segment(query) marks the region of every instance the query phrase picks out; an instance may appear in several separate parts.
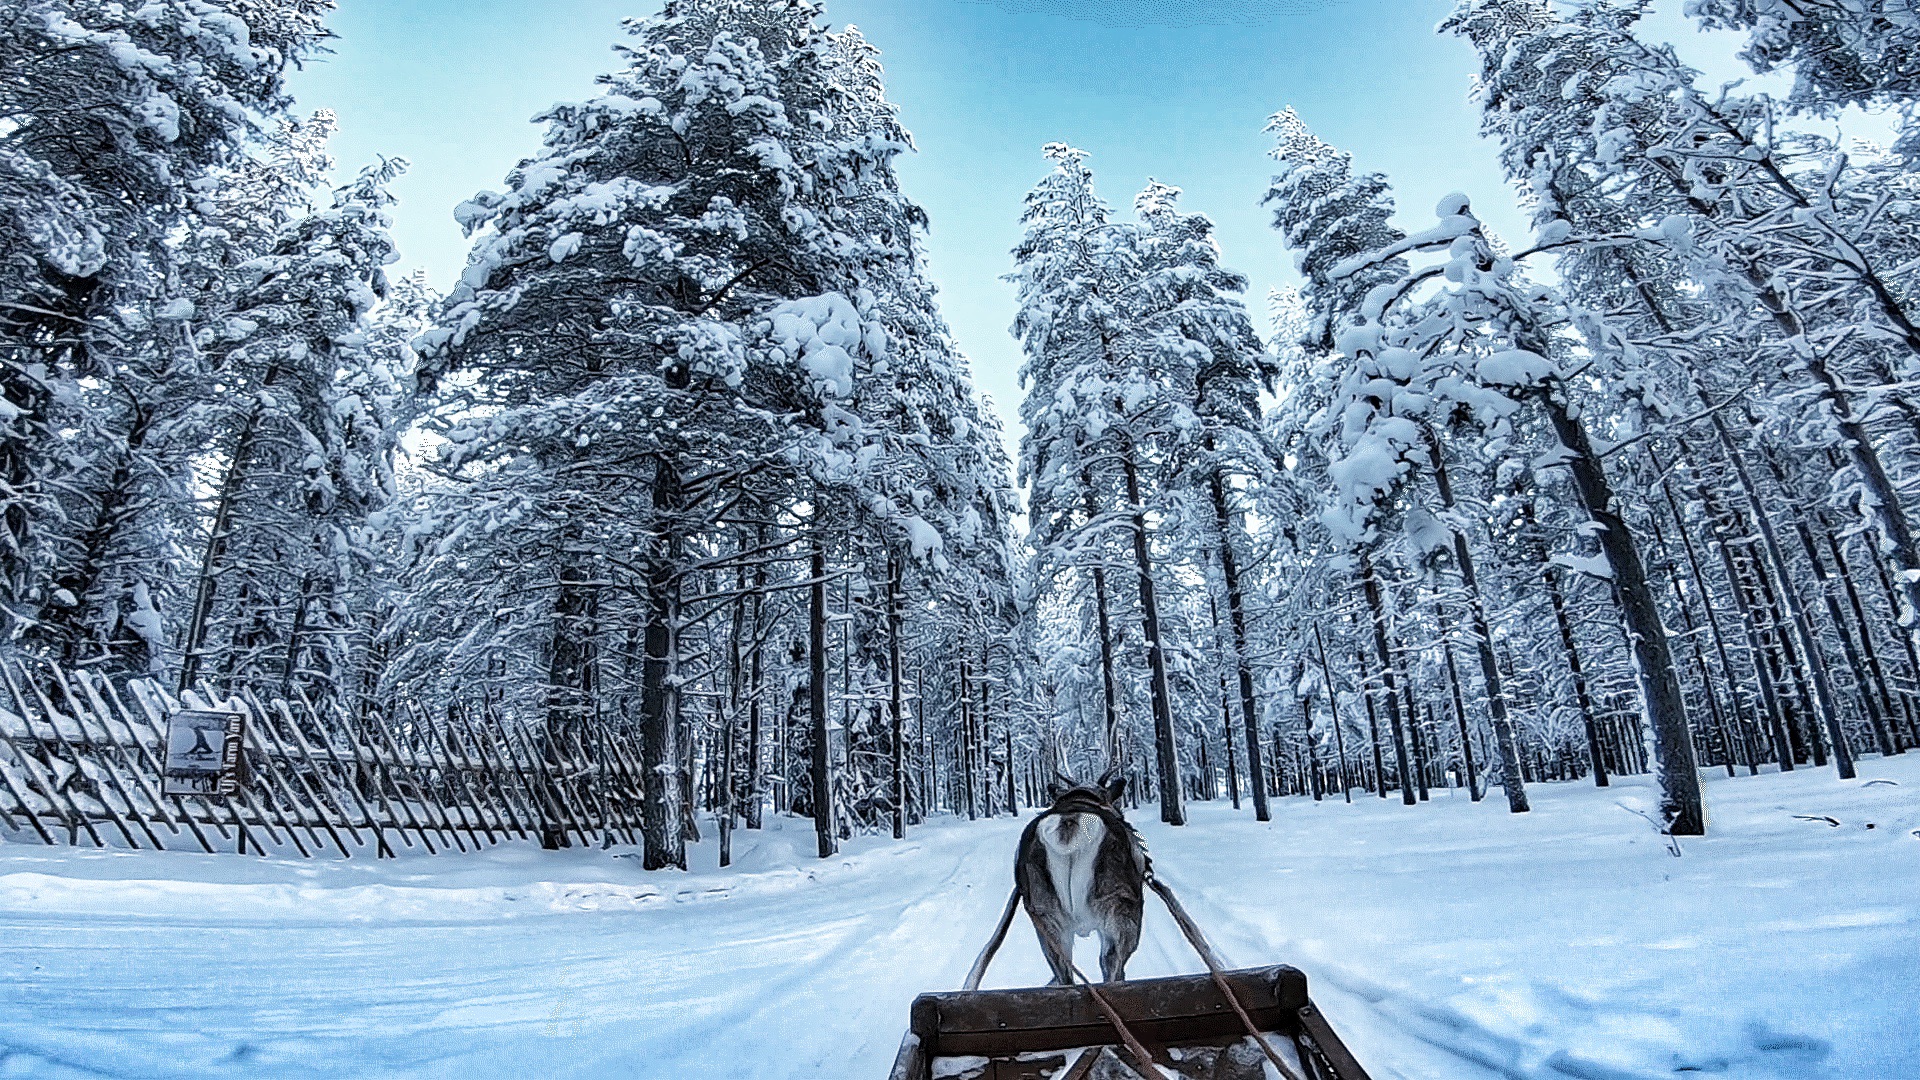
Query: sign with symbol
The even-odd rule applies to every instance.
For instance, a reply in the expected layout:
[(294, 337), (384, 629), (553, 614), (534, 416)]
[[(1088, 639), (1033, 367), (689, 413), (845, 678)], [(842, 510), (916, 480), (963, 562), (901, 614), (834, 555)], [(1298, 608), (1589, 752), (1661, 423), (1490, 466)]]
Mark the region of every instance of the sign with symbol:
[(229, 796), (237, 794), (241, 778), (244, 717), (241, 713), (189, 710), (181, 710), (170, 715), (166, 753), (163, 795), (206, 795)]

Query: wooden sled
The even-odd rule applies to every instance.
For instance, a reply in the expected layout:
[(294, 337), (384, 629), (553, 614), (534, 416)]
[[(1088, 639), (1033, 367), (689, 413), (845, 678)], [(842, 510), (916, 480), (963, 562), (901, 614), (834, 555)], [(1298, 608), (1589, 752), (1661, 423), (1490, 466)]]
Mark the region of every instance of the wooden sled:
[[(889, 1080), (1135, 1080), (1140, 1077), (1135, 1046), (1148, 1052), (1167, 1075), (1197, 1080), (1263, 1080), (1276, 1072), (1269, 1060), (1277, 1053), (1301, 1080), (1368, 1080), (1367, 1074), (1309, 999), (1306, 975), (1290, 966), (1221, 972), (1247, 1019), (1228, 1002), (1214, 976), (1200, 975), (1081, 986), (923, 994), (913, 1002), (910, 1025)], [(1262, 1050), (1248, 1033), (1249, 1022), (1264, 1035), (1269, 1050)], [(1108, 1009), (1123, 1019), (1125, 1031), (1113, 1024)]]

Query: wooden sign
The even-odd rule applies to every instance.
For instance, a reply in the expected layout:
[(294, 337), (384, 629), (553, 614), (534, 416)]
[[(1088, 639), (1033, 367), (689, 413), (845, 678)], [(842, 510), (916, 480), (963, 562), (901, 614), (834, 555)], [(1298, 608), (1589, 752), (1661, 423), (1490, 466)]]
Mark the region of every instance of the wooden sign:
[(166, 751), (163, 795), (231, 796), (237, 794), (242, 776), (242, 749), (244, 718), (242, 713), (190, 710), (180, 710), (170, 716)]

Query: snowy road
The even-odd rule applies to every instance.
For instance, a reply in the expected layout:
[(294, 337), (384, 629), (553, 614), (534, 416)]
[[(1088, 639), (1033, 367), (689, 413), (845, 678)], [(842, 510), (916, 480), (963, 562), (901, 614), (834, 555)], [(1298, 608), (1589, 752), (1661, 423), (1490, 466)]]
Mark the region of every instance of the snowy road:
[[(886, 1071), (916, 991), (955, 986), (1000, 912), (1018, 822), (930, 825), (902, 844), (865, 839), (826, 864), (809, 859), (806, 822), (763, 835), (735, 834), (744, 873), (715, 874), (708, 845), (693, 875), (650, 875), (609, 853), (500, 850), (481, 856), (321, 863), (0, 846), (0, 1077), (878, 1077)], [(1158, 864), (1235, 962), (1296, 962), (1314, 979), (1316, 997), (1376, 1076), (1612, 1079), (1701, 1072), (1734, 1077), (1920, 1077), (1920, 754), (1910, 760), (1863, 762), (1860, 782), (1839, 784), (1828, 771), (1709, 782), (1713, 834), (1676, 857), (1622, 804), (1651, 802), (1644, 786), (1535, 788), (1536, 813), (1520, 818), (1443, 793), (1418, 810), (1359, 796), (1355, 805), (1284, 800), (1270, 826), (1203, 804), (1186, 830), (1144, 827)], [(1194, 964), (1164, 913), (1154, 912), (1133, 975), (1192, 971)], [(990, 986), (1042, 982), (1045, 968), (1023, 926), (996, 963)]]

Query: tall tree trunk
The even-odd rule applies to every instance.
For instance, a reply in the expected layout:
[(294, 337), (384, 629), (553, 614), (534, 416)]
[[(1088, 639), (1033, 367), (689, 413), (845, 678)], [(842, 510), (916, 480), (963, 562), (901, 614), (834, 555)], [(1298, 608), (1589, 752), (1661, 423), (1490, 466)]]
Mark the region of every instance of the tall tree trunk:
[(1423, 726), (1420, 713), (1413, 713), (1410, 734), (1420, 801), (1430, 801), (1430, 757), (1427, 731), (1431, 726), (1431, 705), (1424, 707), (1426, 721)]
[[(1676, 530), (1681, 539), (1701, 606), (1705, 612), (1722, 676), (1726, 683), (1732, 712), (1731, 725), (1740, 732), (1740, 748), (1751, 774), (1757, 774), (1758, 769), (1747, 734), (1754, 725), (1750, 699), (1742, 694), (1739, 680), (1733, 667), (1720, 619), (1712, 600), (1712, 593), (1695, 543), (1672, 487), (1658, 461), (1649, 450), (1649, 458), (1655, 469), (1662, 476), (1661, 489)], [(1731, 766), (1733, 749), (1729, 744), (1728, 751)]]
[(905, 739), (903, 670), (901, 642), (901, 569), (895, 554), (888, 580), (888, 612), (891, 726), (892, 730), (891, 767), (893, 810), (893, 834), (895, 839), (903, 839), (905, 834), (907, 791), (905, 764)]
[[(1841, 779), (1853, 779), (1855, 774), (1851, 752), (1846, 743), (1824, 656), (1801, 597), (1791, 578), (1791, 571), (1771, 520), (1761, 501), (1742, 450), (1734, 440), (1723, 419), (1716, 413), (1711, 419), (1724, 452), (1733, 466), (1759, 532), (1768, 560), (1772, 565), (1777, 589), (1786, 606), (1791, 626), (1805, 655), (1821, 719), (1834, 743), (1833, 750), (1837, 772)], [(1892, 513), (1898, 516), (1897, 505)], [(1920, 562), (1914, 568), (1920, 572)]]
[(1377, 712), (1362, 650), (1355, 648), (1356, 669), (1359, 673), (1361, 697), (1368, 717), (1373, 770), (1373, 788), (1380, 799), (1386, 800), (1388, 791)]
[(1270, 812), (1261, 770), (1261, 758), (1253, 675), (1251, 667), (1244, 593), (1241, 583), (1237, 557), (1232, 542), (1232, 521), (1224, 484), (1217, 471), (1210, 479), (1223, 581), (1228, 600), (1228, 611), (1234, 649), (1232, 657), (1236, 670), (1248, 765), (1248, 783), (1253, 798), (1257, 821), (1270, 821)]
[[(1502, 759), (1503, 785), (1511, 813), (1529, 813), (1530, 806), (1521, 775), (1505, 691), (1494, 655), (1490, 627), (1478, 585), (1475, 565), (1467, 538), (1460, 529), (1450, 529), (1457, 564), (1467, 596), (1477, 655), (1488, 698), (1489, 713)], [(1437, 486), (1445, 508), (1451, 512), (1457, 505), (1439, 440), (1429, 427), (1424, 431)]]
[[(1909, 687), (1920, 687), (1920, 650), (1915, 649), (1914, 634), (1900, 633), (1898, 637), (1903, 648)], [(1869, 553), (1869, 561), (1874, 567), (1884, 595), (1897, 623), (1899, 607), (1899, 599), (1893, 583), (1883, 562)], [(1912, 745), (1920, 746), (1920, 718), (1915, 715), (1914, 691), (1902, 691), (1904, 710), (1908, 715), (1909, 741)]]
[(1391, 732), (1394, 742), (1399, 787), (1404, 805), (1417, 805), (1418, 800), (1411, 783), (1409, 754), (1396, 677), (1396, 669), (1389, 644), (1387, 622), (1388, 618), (1378, 574), (1369, 557), (1363, 553), (1361, 557), (1364, 593), (1372, 616), (1373, 636), (1377, 657), (1381, 665)]
[(1564, 387), (1556, 383), (1537, 394), (1570, 460), (1566, 460), (1589, 518), (1601, 528), (1598, 539), (1613, 575), (1616, 594), (1631, 641), (1643, 700), (1652, 731), (1662, 797), (1662, 814), (1672, 835), (1703, 835), (1705, 819), (1693, 744), (1680, 683), (1674, 668), (1668, 636), (1634, 536), (1620, 511), (1603, 466), (1584, 425), (1571, 410)]
[(296, 599), (283, 660), (282, 676), (279, 691), (281, 699), (291, 701), (294, 697), (294, 684), (299, 666), (299, 658), (309, 606), (309, 593), (313, 583), (313, 576), (310, 572), (304, 575)]
[(1240, 810), (1240, 791), (1235, 748), (1235, 737), (1233, 712), (1224, 671), (1219, 675), (1219, 695), (1222, 712), (1222, 726), (1223, 744), (1227, 754), (1229, 793), (1233, 809)]
[[(1869, 686), (1867, 666), (1852, 637), (1835, 590), (1835, 585), (1814, 542), (1812, 533), (1804, 519), (1796, 519), (1796, 531), (1814, 572), (1817, 587), (1822, 596), (1829, 618), (1858, 691), (1858, 695), (1883, 757), (1892, 755), (1892, 745), (1885, 717)], [(1851, 765), (1853, 755), (1844, 728), (1836, 715), (1829, 729), (1829, 737), (1834, 745), (1836, 761), (1845, 760)]]
[(990, 645), (983, 631), (981, 644), (980, 673), (977, 682), (980, 694), (980, 706), (976, 723), (975, 744), (982, 792), (983, 814), (989, 818), (997, 816), (995, 778), (992, 774), (993, 757), (991, 741), (991, 706)]
[(1313, 722), (1311, 704), (1312, 698), (1304, 696), (1298, 699), (1303, 720), (1303, 740), (1305, 744), (1309, 790), (1314, 801), (1319, 802), (1323, 800), (1323, 788), (1316, 744), (1313, 734)]
[(748, 601), (746, 593), (747, 578), (745, 566), (736, 566), (734, 586), (736, 597), (732, 605), (731, 625), (728, 636), (728, 658), (727, 701), (721, 716), (723, 734), (719, 783), (721, 796), (719, 831), (721, 865), (731, 865), (731, 837), (739, 804), (736, 783), (736, 729), (739, 724), (745, 691), (745, 665), (742, 637), (748, 630), (746, 615)]
[(1003, 720), (1003, 728), (1002, 732), (1006, 762), (1005, 781), (1007, 804), (1010, 815), (1019, 817), (1020, 809), (1016, 786), (1016, 772), (1014, 750), (1012, 735), (1012, 717), (1010, 713)]
[[(745, 823), (749, 830), (760, 830), (763, 824), (763, 803), (766, 797), (763, 763), (762, 702), (764, 672), (765, 628), (762, 623), (766, 581), (765, 562), (756, 560), (753, 590), (751, 598), (753, 646), (749, 658), (748, 718), (746, 776), (747, 801)], [(762, 526), (757, 529), (756, 550), (764, 551), (766, 547), (766, 528)]]
[(240, 435), (216, 497), (215, 512), (195, 583), (194, 600), (182, 649), (183, 656), (179, 687), (184, 693), (200, 678), (203, 655), (224, 558), (233, 524), (232, 517), (234, 506), (247, 473), (245, 465), (250, 456), (261, 413), (260, 407), (256, 406), (247, 425)]
[[(1449, 688), (1459, 730), (1464, 775), (1471, 802), (1480, 802), (1484, 796), (1479, 780), (1471, 733), (1455, 656), (1452, 647), (1450, 621), (1445, 617), (1443, 606), (1436, 597), (1435, 610), (1440, 629)], [(1592, 721), (1589, 713), (1588, 728), (1592, 732)]]
[[(1105, 571), (1097, 556), (1092, 571), (1099, 642), (1104, 708), (1104, 726), (1109, 767), (1118, 767), (1121, 761), (1121, 750), (1118, 740), (1119, 707), (1114, 658), (1113, 637)], [(1089, 523), (1098, 516), (1098, 507), (1093, 493), (1090, 470), (1081, 474), (1085, 493), (1085, 510)]]
[(1873, 640), (1872, 627), (1855, 583), (1842, 546), (1829, 529), (1824, 534), (1830, 553), (1834, 560), (1837, 575), (1843, 586), (1865, 656), (1873, 691), (1877, 696), (1887, 719), (1886, 734), (1881, 747), (1883, 755), (1903, 754), (1906, 749), (1899, 730), (1900, 710), (1890, 690), (1878, 649)]
[(1658, 514), (1650, 509), (1647, 519), (1656, 550), (1667, 554), (1663, 560), (1673, 601), (1682, 621), (1682, 633), (1677, 640), (1690, 643), (1699, 687), (1706, 703), (1711, 725), (1710, 729), (1726, 752), (1723, 763), (1730, 777), (1735, 775), (1730, 739), (1718, 696), (1705, 661), (1704, 651), (1698, 641), (1698, 628), (1693, 615), (1693, 606), (1671, 554), (1672, 549), (1663, 532)]
[(1779, 699), (1777, 685), (1771, 671), (1771, 656), (1763, 639), (1760, 613), (1753, 601), (1749, 576), (1742, 573), (1734, 552), (1732, 537), (1740, 532), (1736, 518), (1729, 526), (1729, 516), (1704, 483), (1696, 483), (1694, 490), (1706, 509), (1708, 519), (1715, 532), (1715, 546), (1743, 626), (1755, 682), (1760, 694), (1767, 721), (1766, 733), (1775, 746), (1781, 771), (1790, 771), (1795, 767), (1787, 737), (1784, 705)]
[(1814, 737), (1816, 710), (1813, 704), (1806, 668), (1801, 660), (1796, 637), (1788, 622), (1775, 578), (1763, 559), (1753, 556), (1749, 561), (1762, 609), (1766, 615), (1765, 629), (1772, 640), (1773, 650), (1770, 659), (1776, 679), (1791, 696), (1783, 692), (1782, 698), (1786, 703), (1787, 735), (1798, 763), (1805, 763), (1810, 757), (1815, 768), (1826, 767), (1827, 758), (1824, 741)]
[[(1219, 698), (1222, 711), (1222, 726), (1223, 746), (1226, 752), (1230, 799), (1234, 810), (1240, 809), (1239, 783), (1235, 750), (1235, 736), (1232, 706), (1229, 697), (1224, 664), (1219, 673)], [(1215, 641), (1224, 661), (1230, 654), (1228, 643), (1222, 638), (1217, 599), (1209, 593), (1209, 609)]]
[(973, 749), (974, 722), (970, 697), (971, 688), (968, 663), (963, 654), (959, 666), (959, 715), (960, 723), (957, 746), (965, 808), (969, 821), (978, 820), (978, 809), (976, 798), (975, 757)]
[(1594, 779), (1596, 787), (1608, 787), (1610, 783), (1585, 672), (1578, 651), (1573, 627), (1567, 609), (1558, 571), (1549, 564), (1544, 573), (1558, 631), (1570, 671), (1577, 702), (1582, 714)]
[[(1835, 591), (1835, 583), (1828, 574), (1805, 515), (1796, 508), (1792, 516), (1798, 539), (1814, 573), (1816, 583), (1857, 688), (1877, 743), (1883, 755), (1892, 754), (1892, 745), (1886, 719), (1868, 684), (1868, 669), (1851, 636)], [(1839, 716), (1830, 717), (1829, 738), (1836, 744), (1835, 761), (1845, 760), (1850, 766), (1852, 757)], [(1777, 486), (1791, 497), (1788, 474), (1771, 451), (1763, 451), (1763, 458)], [(1873, 654), (1871, 639), (1862, 622), (1863, 640), (1869, 657)], [(1844, 561), (1840, 561), (1841, 573), (1845, 576)]]
[(1340, 759), (1339, 775), (1342, 786), (1343, 800), (1349, 804), (1353, 801), (1351, 791), (1352, 785), (1344, 743), (1343, 725), (1340, 720), (1337, 698), (1337, 689), (1332, 679), (1323, 637), (1319, 623), (1315, 622), (1314, 627), (1323, 677), (1327, 687), (1331, 722), (1335, 733), (1336, 749)]
[(1419, 711), (1416, 705), (1411, 679), (1402, 665), (1407, 654), (1407, 646), (1399, 636), (1395, 635), (1391, 642), (1395, 665), (1395, 672), (1400, 688), (1409, 756), (1410, 774), (1420, 801), (1425, 801), (1427, 797), (1423, 775), (1423, 758), (1419, 728)]
[(732, 858), (731, 840), (735, 814), (734, 781), (735, 729), (737, 717), (733, 709), (722, 710), (716, 703), (716, 708), (722, 728), (722, 747), (720, 752), (718, 826), (720, 867), (731, 866)]
[(922, 769), (922, 781), (920, 785), (920, 820), (924, 821), (937, 811), (939, 777), (937, 769), (937, 761), (926, 727), (926, 716), (928, 704), (925, 688), (925, 669), (922, 663), (916, 669), (916, 705), (915, 709), (917, 736), (921, 751)]
[(643, 865), (644, 869), (687, 868), (681, 804), (680, 696), (675, 685), (678, 613), (674, 583), (680, 556), (680, 542), (673, 519), (679, 512), (681, 493), (675, 465), (663, 458), (656, 462), (652, 502), (659, 531), (647, 568), (647, 601), (641, 707), (643, 812)]
[(1179, 780), (1179, 766), (1171, 710), (1171, 696), (1146, 527), (1145, 515), (1137, 473), (1130, 446), (1121, 455), (1131, 517), (1134, 552), (1138, 575), (1143, 629), (1148, 652), (1161, 818), (1167, 825), (1184, 826), (1186, 819)]
[(827, 632), (826, 557), (823, 539), (816, 532), (811, 539), (811, 583), (809, 621), (809, 676), (808, 699), (811, 746), (810, 760), (813, 815), (820, 859), (829, 858), (837, 852), (831, 784), (831, 752), (827, 696)]
[[(599, 594), (591, 568), (571, 560), (579, 557), (570, 551), (561, 569), (551, 632), (546, 711), (546, 730), (539, 741), (544, 753), (552, 754), (555, 744), (564, 745), (565, 733), (581, 728), (594, 716), (597, 691), (596, 664)], [(543, 822), (542, 845), (549, 850), (568, 846), (564, 825), (555, 819)], [(570, 526), (562, 533), (562, 547), (573, 548), (578, 542), (578, 530)], [(565, 800), (555, 791), (547, 801), (554, 806), (565, 805)]]
[[(63, 590), (76, 601), (68, 606), (50, 600), (41, 607), (37, 625), (29, 630), (31, 636), (47, 642), (70, 669), (90, 660), (81, 652), (87, 628), (101, 619), (92, 597), (109, 568), (109, 560), (123, 538), (122, 529), (135, 518), (135, 467), (152, 427), (152, 411), (143, 403), (134, 400), (124, 445), (116, 456), (115, 467), (103, 489), (97, 495), (94, 521), (79, 540), (80, 557), (68, 568), (54, 576), (55, 595)], [(150, 646), (146, 657), (112, 654), (113, 667), (145, 675), (151, 668)], [(24, 509), (24, 500), (17, 494), (8, 500), (10, 508)], [(118, 596), (101, 598), (109, 607), (120, 607)]]

